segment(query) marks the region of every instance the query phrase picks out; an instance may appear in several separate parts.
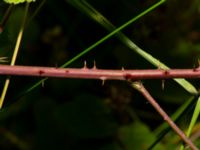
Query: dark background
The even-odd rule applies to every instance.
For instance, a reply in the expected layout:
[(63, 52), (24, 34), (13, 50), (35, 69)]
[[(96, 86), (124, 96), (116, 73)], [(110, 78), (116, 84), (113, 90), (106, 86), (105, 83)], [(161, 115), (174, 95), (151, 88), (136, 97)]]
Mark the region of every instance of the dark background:
[[(61, 79), (51, 78), (30, 92), (23, 92), (39, 81), (39, 78), (29, 77), (12, 77), (10, 86), (5, 101), (4, 107), (0, 112), (0, 149), (65, 149), (106, 150), (147, 149), (156, 138), (154, 130), (164, 121), (145, 99), (126, 82), (118, 81), (106, 81), (103, 86), (101, 80)], [(17, 65), (40, 66), (60, 66), (109, 33), (109, 32), (100, 25), (66, 1), (47, 0), (37, 15), (31, 20), (27, 26), (17, 60)], [(138, 20), (123, 30), (128, 37), (141, 48), (172, 68), (192, 68), (198, 64), (197, 62), (200, 54), (200, 22), (199, 18), (200, 12), (200, 2), (197, 0), (192, 0), (188, 1), (184, 0), (168, 0), (162, 5)], [(98, 68), (105, 69), (142, 69), (155, 68), (143, 58), (132, 51), (121, 42), (116, 37), (112, 37), (73, 63), (68, 67), (82, 68), (86, 60), (88, 68), (92, 68), (95, 61)], [(150, 1), (140, 0), (108, 0), (95, 1), (89, 0), (88, 2), (117, 27), (118, 27), (148, 8), (156, 2), (155, 0)], [(144, 80), (144, 84), (152, 95), (169, 115), (174, 113), (191, 95), (172, 80), (165, 81), (165, 90), (162, 90), (160, 80)], [(24, 11), (25, 4), (19, 4), (14, 7), (4, 30), (0, 35), (0, 55), (11, 58), (17, 35)], [(180, 142), (178, 138), (175, 134), (171, 133), (168, 138), (158, 145), (156, 149), (174, 149), (175, 144)], [(187, 128), (194, 107), (191, 107), (179, 123), (180, 126)], [(37, 0), (35, 3), (31, 3), (29, 13), (29, 18), (38, 7), (41, 1)], [(0, 17), (2, 17), (8, 6), (5, 2), (0, 2)], [(190, 80), (198, 89), (199, 85), (198, 80)], [(1, 90), (3, 87), (5, 77), (1, 77), (0, 82)]]

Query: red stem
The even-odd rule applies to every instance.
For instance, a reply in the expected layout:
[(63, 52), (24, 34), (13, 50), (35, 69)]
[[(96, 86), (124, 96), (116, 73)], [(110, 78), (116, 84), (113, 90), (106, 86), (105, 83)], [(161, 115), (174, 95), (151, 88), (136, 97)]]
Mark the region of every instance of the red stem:
[(189, 145), (192, 150), (198, 150), (198, 149), (188, 137), (186, 137), (186, 136), (173, 121), (167, 114), (159, 105), (150, 94), (142, 84), (141, 82), (134, 82), (133, 85), (133, 87), (139, 91), (146, 99), (156, 110), (163, 118), (172, 128), (181, 138), (185, 143)]
[(100, 79), (104, 80), (108, 79), (117, 80), (126, 80), (133, 79), (131, 80), (152, 79), (160, 79), (181, 78), (200, 78), (200, 68), (190, 69), (172, 69), (168, 70), (158, 69), (135, 70), (108, 70), (98, 69), (95, 67), (91, 69), (89, 69), (85, 67), (80, 69), (68, 68), (64, 68), (44, 67), (40, 67), (22, 66), (18, 66), (0, 65), (0, 75), (24, 76), (31, 76), (48, 77), (52, 77), (73, 78), (79, 78), (96, 79)]

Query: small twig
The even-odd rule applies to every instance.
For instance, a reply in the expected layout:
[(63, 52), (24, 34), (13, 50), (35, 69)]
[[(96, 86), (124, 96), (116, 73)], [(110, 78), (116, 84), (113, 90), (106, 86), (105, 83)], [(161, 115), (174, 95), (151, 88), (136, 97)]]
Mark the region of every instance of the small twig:
[(71, 78), (93, 79), (110, 80), (108, 79), (115, 80), (131, 80), (152, 79), (162, 79), (183, 78), (200, 78), (200, 69), (173, 69), (167, 70), (157, 69), (135, 70), (112, 70), (98, 69), (94, 67), (90, 69), (85, 66), (82, 68), (64, 68), (48, 67), (18, 66), (0, 65), (0, 75), (22, 76), (29, 76), (50, 77)]
[(163, 118), (172, 128), (180, 137), (185, 143), (189, 145), (192, 150), (198, 150), (198, 149), (188, 137), (186, 137), (186, 136), (173, 121), (167, 114), (159, 105), (150, 94), (142, 84), (141, 82), (134, 82), (132, 85), (133, 87), (141, 93), (156, 110)]

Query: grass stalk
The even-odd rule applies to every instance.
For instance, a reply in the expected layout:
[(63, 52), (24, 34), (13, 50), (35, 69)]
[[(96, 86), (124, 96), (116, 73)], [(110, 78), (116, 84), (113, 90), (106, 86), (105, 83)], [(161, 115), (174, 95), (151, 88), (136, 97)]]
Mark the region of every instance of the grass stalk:
[[(29, 7), (29, 4), (31, 3), (27, 2), (25, 8), (24, 16), (23, 17), (22, 22), (18, 35), (15, 46), (13, 54), (10, 65), (13, 66), (15, 65), (16, 60), (19, 50), (23, 34), (25, 26), (27, 16)], [(2, 108), (5, 97), (10, 83), (10, 77), (8, 77), (5, 82), (2, 93), (0, 99), (0, 109)]]

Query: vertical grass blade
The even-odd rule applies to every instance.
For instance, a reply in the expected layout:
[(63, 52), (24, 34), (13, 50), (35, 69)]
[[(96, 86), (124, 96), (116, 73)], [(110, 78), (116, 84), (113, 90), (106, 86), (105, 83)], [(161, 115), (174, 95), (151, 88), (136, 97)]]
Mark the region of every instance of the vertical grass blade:
[[(25, 24), (28, 12), (29, 7), (29, 3), (27, 2), (25, 7), (25, 11), (21, 26), (18, 34), (17, 40), (15, 45), (14, 52), (12, 57), (11, 64), (9, 65), (14, 66), (16, 61), (16, 60), (19, 50), (23, 34), (25, 26)], [(7, 78), (4, 85), (2, 93), (0, 99), (0, 109), (2, 108), (5, 97), (10, 83), (10, 78)]]

